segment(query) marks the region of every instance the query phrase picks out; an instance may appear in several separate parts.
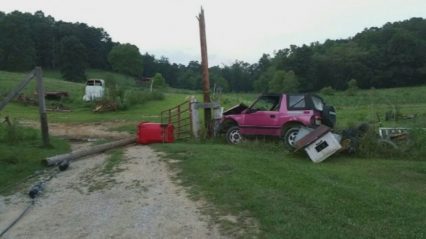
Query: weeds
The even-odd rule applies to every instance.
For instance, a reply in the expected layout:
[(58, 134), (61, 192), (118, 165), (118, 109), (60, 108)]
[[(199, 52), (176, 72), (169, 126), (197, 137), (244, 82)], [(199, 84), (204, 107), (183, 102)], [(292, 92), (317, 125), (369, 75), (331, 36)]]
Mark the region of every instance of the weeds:
[(388, 139), (380, 139), (376, 132), (370, 129), (360, 140), (358, 153), (361, 157), (368, 158), (395, 159), (420, 160), (425, 160), (426, 153), (426, 149), (424, 146), (426, 143), (426, 131), (422, 129), (411, 129), (407, 137), (404, 137), (401, 139), (392, 140)]
[(49, 156), (67, 152), (69, 149), (69, 144), (63, 140), (60, 140), (54, 137), (51, 137), (51, 144), (54, 146), (50, 148), (45, 148), (41, 147), (41, 138), (38, 130), (21, 126), (17, 121), (13, 121), (9, 126), (5, 124), (0, 124), (0, 194), (7, 193), (4, 189), (12, 190), (16, 187), (12, 187), (8, 186), (16, 183), (37, 171), (42, 169), (41, 160)]
[(103, 173), (111, 175), (118, 170), (117, 167), (122, 161), (123, 159), (123, 150), (121, 149), (116, 149), (115, 151), (114, 149), (106, 160), (103, 170)]
[(29, 141), (35, 140), (38, 138), (36, 132), (32, 130), (28, 130), (20, 125), (16, 120), (13, 120), (13, 121), (6, 125), (0, 125), (0, 142), (12, 145), (28, 140)]

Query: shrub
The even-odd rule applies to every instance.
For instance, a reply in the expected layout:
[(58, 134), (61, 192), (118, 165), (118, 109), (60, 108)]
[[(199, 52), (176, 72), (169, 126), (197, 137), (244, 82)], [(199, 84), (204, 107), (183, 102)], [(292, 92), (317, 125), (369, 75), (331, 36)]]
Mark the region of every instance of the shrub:
[(149, 101), (156, 100), (163, 100), (165, 95), (160, 92), (156, 91), (151, 92), (136, 90), (127, 90), (124, 97), (124, 102), (123, 102), (126, 107), (133, 106), (131, 105), (143, 104)]
[(336, 91), (330, 86), (329, 86), (322, 88), (320, 91), (321, 94), (326, 95), (330, 95), (328, 96), (334, 95)]
[(359, 88), (358, 88), (357, 84), (357, 80), (355, 79), (351, 79), (348, 83), (348, 89), (347, 87), (346, 94), (349, 96), (355, 96)]

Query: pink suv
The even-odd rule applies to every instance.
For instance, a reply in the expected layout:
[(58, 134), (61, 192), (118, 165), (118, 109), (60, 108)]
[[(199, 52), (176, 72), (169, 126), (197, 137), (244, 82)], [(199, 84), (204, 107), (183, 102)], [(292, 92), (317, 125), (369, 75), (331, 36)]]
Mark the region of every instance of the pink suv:
[(308, 94), (263, 94), (249, 107), (242, 104), (235, 106), (224, 112), (221, 125), (221, 131), (226, 133), (226, 138), (229, 143), (236, 144), (241, 142), (242, 136), (251, 135), (273, 136), (282, 138), (286, 147), (293, 148), (297, 134), (301, 126), (316, 127), (322, 124), (326, 125), (330, 127), (334, 127), (336, 120), (336, 115), (334, 107), (326, 105), (320, 96)]

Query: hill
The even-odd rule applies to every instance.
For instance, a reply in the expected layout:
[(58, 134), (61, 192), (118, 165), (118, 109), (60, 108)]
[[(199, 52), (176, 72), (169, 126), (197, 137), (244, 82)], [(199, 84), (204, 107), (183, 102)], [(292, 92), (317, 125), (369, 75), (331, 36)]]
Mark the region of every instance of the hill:
[[(295, 91), (306, 92), (316, 91), (328, 86), (338, 90), (346, 90), (349, 80), (355, 80), (359, 87), (366, 89), (373, 87), (378, 88), (386, 88), (425, 85), (426, 81), (426, 41), (426, 20), (422, 18), (412, 18), (401, 22), (388, 23), (381, 27), (368, 28), (352, 37), (345, 39), (328, 40), (323, 43), (316, 42), (301, 46), (293, 45), (276, 51), (273, 55), (263, 54), (257, 63), (251, 64), (237, 60), (231, 65), (210, 67), (211, 88), (215, 86), (229, 92)], [(112, 71), (108, 56), (114, 47), (129, 45), (114, 42), (103, 28), (89, 26), (84, 23), (73, 23), (58, 21), (40, 11), (33, 14), (15, 11), (7, 14), (0, 12), (0, 70), (13, 71), (26, 71), (37, 65), (47, 69), (69, 71), (77, 74), (76, 78), (67, 77), (71, 80), (84, 80), (84, 66)], [(137, 53), (129, 63), (138, 62), (134, 77), (151, 77), (160, 72), (169, 86), (176, 88), (197, 90), (201, 88), (200, 63), (194, 60), (185, 65), (172, 63), (164, 56), (157, 57), (146, 52), (143, 56)]]

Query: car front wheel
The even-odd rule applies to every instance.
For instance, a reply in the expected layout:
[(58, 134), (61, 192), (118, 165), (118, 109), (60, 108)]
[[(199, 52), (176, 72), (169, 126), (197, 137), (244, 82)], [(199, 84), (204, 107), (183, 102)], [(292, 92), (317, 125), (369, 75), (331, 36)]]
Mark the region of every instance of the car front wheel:
[(238, 144), (242, 142), (242, 137), (240, 133), (240, 130), (238, 126), (232, 126), (227, 130), (226, 137), (227, 142), (231, 144)]

